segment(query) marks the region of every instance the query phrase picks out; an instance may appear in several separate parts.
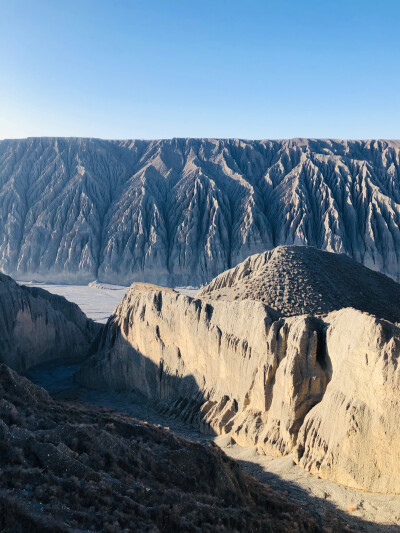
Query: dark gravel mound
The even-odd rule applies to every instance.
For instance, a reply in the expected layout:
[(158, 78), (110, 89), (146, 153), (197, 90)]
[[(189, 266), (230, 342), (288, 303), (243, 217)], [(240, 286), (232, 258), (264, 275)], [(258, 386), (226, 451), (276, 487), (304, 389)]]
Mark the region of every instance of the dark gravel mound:
[(44, 391), (2, 364), (0, 370), (0, 531), (15, 532), (142, 532), (290, 532), (315, 532), (320, 530), (300, 508), (290, 504), (267, 487), (244, 475), (237, 464), (214, 446), (209, 447), (176, 437), (167, 431), (109, 410), (76, 404), (57, 403)]
[(273, 250), (251, 256), (234, 268), (221, 274), (199, 292), (198, 297), (217, 299), (248, 299), (259, 300), (285, 316), (304, 314), (324, 314), (346, 307), (352, 307), (392, 322), (400, 322), (400, 285), (388, 277), (367, 268), (343, 254), (338, 254), (322, 251), (313, 247), (299, 246), (279, 246)]

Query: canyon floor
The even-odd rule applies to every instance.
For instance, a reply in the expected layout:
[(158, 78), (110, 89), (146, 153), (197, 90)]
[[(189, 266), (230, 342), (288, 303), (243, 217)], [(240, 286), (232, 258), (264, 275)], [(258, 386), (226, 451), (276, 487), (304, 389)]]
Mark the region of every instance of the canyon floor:
[[(68, 300), (77, 304), (88, 317), (99, 323), (106, 323), (109, 317), (123, 298), (128, 288), (127, 286), (115, 285), (93, 282), (88, 285), (53, 284), (34, 282), (19, 281), (18, 283), (26, 285), (30, 287), (38, 287), (58, 295), (63, 296)], [(175, 290), (189, 296), (195, 296), (199, 289), (183, 287), (175, 287)]]
[[(171, 432), (191, 440), (205, 442), (212, 440), (230, 456), (239, 462), (243, 470), (282, 494), (290, 501), (299, 505), (310, 513), (322, 527), (328, 525), (330, 531), (346, 531), (347, 525), (360, 531), (371, 532), (391, 532), (400, 531), (400, 497), (357, 491), (311, 475), (295, 464), (291, 456), (282, 457), (260, 456), (253, 448), (243, 448), (232, 442), (230, 437), (205, 435), (177, 419), (164, 416), (157, 410), (157, 406), (135, 393), (115, 393), (91, 391), (75, 384), (72, 377), (79, 365), (65, 365), (59, 363), (37, 367), (27, 375), (33, 382), (45, 388), (57, 399), (77, 401), (110, 408), (148, 422), (169, 428)], [(60, 294), (77, 303), (90, 318), (104, 323), (125, 294), (126, 287), (97, 284), (90, 286), (56, 285), (39, 284), (42, 288)], [(180, 288), (185, 294), (194, 295), (197, 290)]]

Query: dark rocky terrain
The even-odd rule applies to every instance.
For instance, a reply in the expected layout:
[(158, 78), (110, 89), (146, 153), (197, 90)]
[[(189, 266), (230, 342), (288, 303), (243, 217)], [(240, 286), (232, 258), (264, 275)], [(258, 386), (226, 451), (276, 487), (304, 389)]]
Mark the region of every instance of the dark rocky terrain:
[(60, 403), (51, 399), (47, 392), (16, 373), (3, 364), (0, 368), (0, 531), (47, 533), (98, 532), (113, 533), (137, 531), (159, 532), (322, 532), (302, 509), (289, 503), (266, 486), (243, 474), (238, 465), (213, 445), (209, 447), (177, 437), (163, 429), (105, 409), (70, 403)]

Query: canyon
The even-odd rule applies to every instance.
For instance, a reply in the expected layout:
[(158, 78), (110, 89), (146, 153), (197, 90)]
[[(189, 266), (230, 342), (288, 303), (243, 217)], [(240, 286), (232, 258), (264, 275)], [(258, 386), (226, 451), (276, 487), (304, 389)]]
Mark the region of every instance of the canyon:
[[(296, 462), (309, 472), (353, 488), (384, 493), (400, 494), (400, 478), (396, 467), (400, 460), (399, 436), (400, 330), (397, 324), (375, 315), (386, 298), (386, 310), (394, 321), (398, 316), (399, 286), (384, 275), (373, 272), (346, 257), (303, 247), (282, 246), (270, 254), (251, 257), (233, 271), (223, 274), (193, 298), (162, 287), (138, 283), (133, 284), (97, 339), (94, 355), (83, 363), (75, 379), (82, 385), (99, 390), (137, 390), (149, 399), (158, 401), (163, 412), (180, 417), (206, 433), (231, 436), (233, 442), (246, 447), (255, 446), (261, 454), (283, 456), (294, 452)], [(333, 299), (330, 285), (317, 284), (322, 314), (311, 313), (283, 316), (279, 298), (275, 307), (248, 298), (248, 292), (261, 299), (270, 295), (268, 284), (260, 285), (260, 280), (281, 279), (273, 288), (284, 295), (294, 282), (284, 274), (283, 264), (289, 264), (289, 271), (315, 265), (310, 275), (324, 277), (331, 274), (331, 284), (350, 283), (358, 290), (348, 296), (355, 307), (342, 307), (342, 301)], [(295, 304), (304, 309), (315, 304), (314, 297), (300, 285), (289, 293)], [(319, 269), (320, 262), (331, 263), (329, 269)], [(256, 281), (259, 291), (251, 291)], [(372, 295), (371, 301), (365, 299), (364, 294)]]
[[(184, 424), (221, 443), (226, 450), (253, 450), (261, 457), (293, 461), (294, 466), (327, 483), (394, 498), (400, 494), (399, 404), (400, 308), (399, 226), (400, 220), (400, 143), (396, 141), (350, 141), (299, 139), (276, 141), (251, 141), (232, 139), (179, 139), (152, 141), (109, 141), (74, 138), (33, 138), (0, 142), (0, 271), (0, 333), (0, 360), (23, 375), (50, 364), (73, 365), (76, 390), (111, 398), (116, 392), (140, 394), (165, 420), (179, 418)], [(91, 285), (91, 307), (96, 308), (95, 290), (109, 283), (107, 311), (97, 310), (96, 318), (103, 322), (129, 285), (124, 298), (104, 325), (88, 319), (76, 305), (34, 284), (71, 284), (66, 293), (73, 295), (73, 285)], [(88, 305), (89, 288), (82, 287), (81, 301)], [(180, 293), (167, 287), (191, 287)]]
[[(75, 304), (32, 285), (20, 286), (7, 276), (1, 275), (3, 338), (19, 349), (0, 351), (0, 359), (50, 391), (54, 400), (3, 365), (0, 374), (3, 398), (0, 408), (3, 423), (0, 441), (7, 451), (10, 442), (21, 443), (20, 466), (0, 466), (8, 485), (0, 487), (0, 506), (12, 501), (8, 490), (13, 485), (14, 505), (24, 520), (55, 525), (52, 501), (45, 503), (45, 523), (35, 513), (34, 493), (27, 499), (20, 490), (20, 472), (36, 466), (30, 463), (34, 450), (50, 450), (40, 460), (45, 468), (55, 469), (53, 458), (65, 465), (74, 460), (87, 466), (86, 454), (98, 457), (104, 442), (113, 442), (117, 449), (126, 450), (125, 432), (114, 434), (113, 425), (121, 429), (121, 420), (111, 413), (108, 424), (101, 429), (96, 421), (104, 415), (91, 410), (90, 405), (121, 411), (125, 424), (137, 424), (132, 417), (171, 428), (172, 433), (208, 445), (212, 442), (240, 462), (244, 470), (287, 496), (291, 504), (307, 506), (318, 527), (365, 531), (395, 531), (400, 522), (398, 514), (399, 480), (397, 475), (399, 460), (399, 346), (398, 309), (399, 285), (385, 275), (374, 272), (342, 254), (335, 254), (304, 246), (282, 246), (253, 256), (218, 276), (198, 292), (185, 289), (181, 292), (151, 284), (133, 283), (105, 325), (90, 321)], [(110, 293), (123, 295), (123, 288), (96, 283), (86, 288), (77, 286), (77, 299), (101, 322), (105, 312), (99, 312), (103, 292), (106, 309), (111, 304)], [(90, 447), (78, 451), (62, 424), (80, 423)], [(84, 503), (72, 518), (63, 514), (63, 524), (90, 520)], [(100, 468), (105, 492), (118, 496), (106, 487), (108, 464), (90, 462), (91, 470)], [(38, 404), (31, 397), (23, 414), (23, 391), (41, 399)], [(49, 480), (40, 499), (57, 489)], [(83, 472), (78, 476), (91, 492), (91, 480)], [(66, 285), (65, 294), (74, 296), (74, 286)], [(220, 503), (219, 517), (225, 521), (224, 503)], [(39, 426), (32, 424), (33, 403)], [(52, 450), (60, 437), (66, 445)], [(160, 433), (156, 438), (167, 444), (167, 437)], [(275, 520), (275, 515), (254, 520)], [(48, 433), (41, 431), (44, 417)], [(159, 520), (149, 513), (146, 520)], [(199, 493), (194, 499), (205, 502)], [(204, 504), (192, 503), (199, 509)]]

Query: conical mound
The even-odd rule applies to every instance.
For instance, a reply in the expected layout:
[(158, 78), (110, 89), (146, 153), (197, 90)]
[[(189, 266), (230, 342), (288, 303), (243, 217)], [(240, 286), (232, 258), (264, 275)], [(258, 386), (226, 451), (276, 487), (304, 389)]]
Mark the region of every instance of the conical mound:
[(394, 322), (400, 322), (400, 285), (388, 277), (367, 268), (343, 254), (338, 254), (322, 251), (313, 247), (299, 246), (279, 246), (273, 250), (251, 256), (234, 268), (222, 273), (200, 291), (198, 296), (204, 298), (234, 300), (251, 299), (261, 301), (274, 309), (284, 316), (290, 316), (302, 314), (323, 314), (346, 307), (351, 307)]

